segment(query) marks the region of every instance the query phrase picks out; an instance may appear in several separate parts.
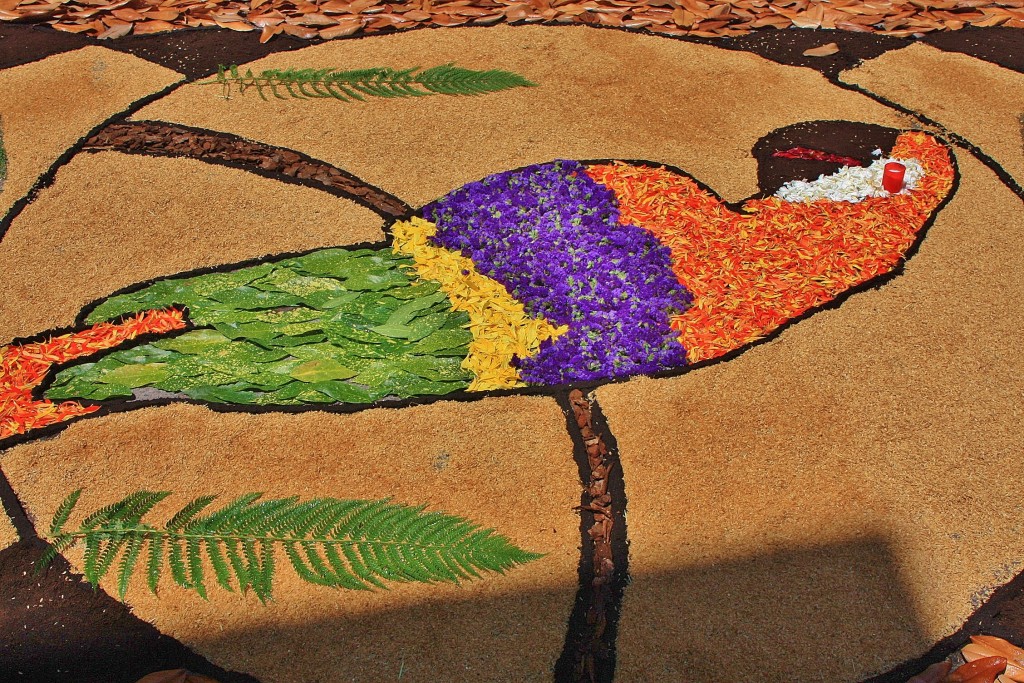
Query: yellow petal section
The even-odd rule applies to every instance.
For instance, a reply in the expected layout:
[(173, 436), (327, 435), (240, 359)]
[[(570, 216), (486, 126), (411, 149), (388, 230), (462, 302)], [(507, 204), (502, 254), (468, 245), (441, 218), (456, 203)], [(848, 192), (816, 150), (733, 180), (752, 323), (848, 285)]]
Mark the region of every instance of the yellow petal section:
[(517, 369), (512, 365), (513, 356), (527, 358), (537, 353), (543, 341), (556, 338), (568, 330), (568, 326), (554, 326), (543, 318), (531, 319), (522, 304), (511, 296), (503, 285), (477, 271), (473, 262), (458, 252), (432, 245), (428, 240), (436, 234), (436, 225), (419, 217), (414, 217), (409, 220), (396, 222), (392, 228), (394, 253), (413, 258), (415, 274), (422, 279), (438, 282), (456, 310), (465, 311), (470, 317), (469, 328), (473, 336), (463, 368), (474, 373), (475, 378), (468, 388), (471, 392), (524, 386)]

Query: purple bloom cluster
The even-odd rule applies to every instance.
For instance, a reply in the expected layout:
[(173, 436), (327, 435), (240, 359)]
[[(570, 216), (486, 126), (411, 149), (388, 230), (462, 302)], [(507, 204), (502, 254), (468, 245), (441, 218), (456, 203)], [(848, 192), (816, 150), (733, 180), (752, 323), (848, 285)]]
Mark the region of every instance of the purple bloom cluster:
[(533, 315), (542, 315), (552, 323), (569, 325), (569, 331), (552, 342), (545, 342), (538, 354), (520, 362), (521, 377), (529, 383), (556, 384), (656, 371), (686, 364), (686, 353), (670, 323), (670, 316), (685, 311), (693, 297), (678, 281), (670, 266), (670, 251), (641, 227), (620, 224), (618, 207), (612, 191), (592, 180), (578, 161), (557, 161), (493, 175), (458, 189), (424, 208), (424, 217), (437, 225), (436, 243), (470, 257), (481, 271), (499, 282)]

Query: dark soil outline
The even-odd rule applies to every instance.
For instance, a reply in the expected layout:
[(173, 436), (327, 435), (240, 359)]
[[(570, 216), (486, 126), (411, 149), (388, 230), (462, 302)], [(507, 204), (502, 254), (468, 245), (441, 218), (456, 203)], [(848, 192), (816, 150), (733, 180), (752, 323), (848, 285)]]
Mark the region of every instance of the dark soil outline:
[[(71, 605), (72, 620), (88, 622), (66, 631), (55, 628), (57, 624), (26, 632), (30, 645), (41, 645), (44, 649), (59, 644), (46, 638), (69, 632), (67, 639), (58, 643), (73, 646), (66, 659), (74, 661), (74, 672), (56, 670), (45, 654), (13, 660), (5, 658), (0, 664), (0, 683), (68, 683), (132, 683), (140, 677), (158, 670), (183, 668), (212, 677), (220, 683), (259, 683), (255, 677), (222, 668), (133, 614), (129, 606), (115, 599), (102, 590), (93, 590), (60, 554), (45, 572), (35, 577), (33, 566), (50, 546), (37, 536), (24, 537), (0, 552), (0, 580), (5, 580), (5, 589), (12, 584), (17, 588), (17, 601), (4, 607), (12, 610), (12, 621), (40, 621), (40, 616), (15, 618), (13, 609), (34, 608), (43, 610), (51, 618), (69, 614), (67, 604)], [(14, 646), (12, 651), (2, 650), (7, 657), (27, 654), (23, 644)], [(27, 667), (28, 671), (12, 669), (14, 664)]]
[[(451, 27), (429, 24), (397, 29), (389, 28), (342, 37), (342, 41), (431, 29), (462, 29), (485, 28), (496, 25), (523, 26), (581, 26), (622, 31), (715, 46), (732, 51), (750, 52), (784, 65), (809, 67), (830, 78), (864, 60), (920, 42), (944, 51), (963, 54), (1024, 74), (1024, 54), (1006, 48), (1021, 29), (1003, 27), (966, 27), (953, 31), (934, 31), (917, 38), (903, 38), (871, 32), (859, 32), (820, 28), (812, 29), (763, 27), (739, 36), (704, 37), (696, 36), (673, 36), (648, 29), (608, 26), (578, 20), (569, 24), (553, 21), (502, 20), (486, 24), (469, 23)], [(236, 63), (247, 62), (272, 54), (330, 42), (319, 38), (306, 40), (282, 34), (273, 37), (268, 43), (259, 44), (245, 32), (240, 34), (221, 28), (184, 28), (170, 32), (139, 36), (131, 35), (114, 40), (105, 40), (58, 31), (46, 25), (0, 25), (0, 40), (18, 32), (43, 34), (44, 38), (33, 35), (27, 40), (37, 49), (0, 59), (0, 69), (31, 63), (50, 56), (92, 45), (101, 46), (138, 57), (185, 74), (191, 79), (215, 73), (216, 64), (194, 67), (173, 63), (171, 55), (157, 56), (172, 49), (171, 44), (189, 40), (183, 35), (192, 32), (221, 33), (234, 43), (230, 56), (242, 57)], [(838, 43), (841, 52), (827, 57), (806, 57), (801, 53), (806, 49), (821, 46), (825, 41)], [(986, 38), (976, 43), (971, 39), (981, 36)]]
[[(105, 127), (87, 140), (82, 149), (86, 152), (114, 151), (143, 156), (196, 159), (208, 163), (236, 169), (289, 184), (313, 188), (349, 200), (372, 211), (385, 220), (399, 218), (412, 212), (412, 208), (407, 203), (383, 189), (367, 183), (352, 174), (329, 163), (294, 150), (254, 141), (229, 133), (217, 132), (184, 125), (147, 120), (111, 124)], [(118, 132), (132, 134), (141, 137), (147, 135), (173, 135), (177, 133), (191, 134), (199, 138), (198, 142), (206, 141), (238, 146), (245, 145), (249, 154), (267, 157), (273, 154), (286, 154), (298, 156), (297, 163), (317, 167), (322, 171), (336, 172), (344, 184), (331, 184), (312, 177), (306, 178), (263, 166), (258, 163), (223, 156), (214, 150), (199, 154), (161, 149), (162, 140), (152, 144), (143, 140), (136, 146), (131, 147), (115, 142), (104, 142), (104, 137)], [(363, 195), (358, 194), (353, 188), (365, 190)]]
[[(628, 578), (628, 545), (624, 513), (626, 504), (621, 467), (615, 467), (613, 473), (613, 522), (614, 566), (611, 577), (597, 577), (592, 565), (595, 554), (588, 532), (593, 524), (593, 512), (588, 523), (581, 509), (582, 547), (577, 600), (568, 621), (565, 644), (555, 669), (556, 683), (588, 683), (579, 662), (588, 658), (596, 663), (594, 683), (613, 681), (618, 618)], [(189, 403), (203, 405), (216, 412), (293, 413), (317, 410), (334, 413), (352, 413), (375, 407), (401, 407), (431, 403), (443, 400), (472, 401), (500, 395), (540, 395), (557, 397), (572, 390), (592, 390), (606, 384), (630, 381), (630, 376), (603, 381), (550, 387), (532, 387), (485, 392), (457, 392), (440, 396), (378, 402), (370, 405), (350, 404), (302, 406), (237, 406), (190, 400), (162, 399), (155, 401), (116, 400), (103, 403), (99, 411), (25, 434), (5, 439), (0, 452), (15, 445), (58, 433), (80, 419), (174, 403)], [(919, 230), (914, 242), (894, 269), (844, 292), (828, 302), (786, 322), (766, 337), (738, 348), (728, 354), (699, 363), (651, 375), (652, 377), (677, 376), (698, 368), (729, 360), (757, 344), (769, 342), (790, 325), (821, 310), (836, 307), (855, 293), (880, 287), (903, 272), (905, 264), (918, 250), (933, 222), (958, 189), (960, 176), (955, 156), (951, 155), (954, 174), (951, 190)], [(107, 297), (140, 289), (160, 280), (227, 270), (330, 248), (320, 247), (293, 254), (277, 255), (171, 275), (132, 285)], [(736, 210), (745, 200), (727, 203), (711, 188), (678, 167), (634, 159), (632, 164), (664, 168), (693, 179), (696, 184), (727, 206)], [(594, 425), (614, 448), (614, 438), (598, 407), (594, 404)], [(609, 624), (602, 634), (595, 634), (587, 617), (596, 613)], [(383, 242), (344, 245), (351, 249), (389, 246), (392, 234), (386, 230)], [(80, 312), (77, 329), (84, 326), (84, 319), (103, 299), (88, 305)], [(581, 505), (588, 505), (586, 486), (590, 474), (580, 477), (584, 488)], [(59, 366), (64, 367), (97, 360), (103, 353)], [(807, 123), (866, 126), (857, 122), (835, 121)], [(575, 444), (583, 439), (569, 421), (570, 435)], [(149, 341), (140, 339), (108, 351), (122, 350)], [(609, 163), (610, 159), (582, 161), (586, 164)], [(761, 158), (771, 150), (755, 148)], [(750, 198), (762, 196), (770, 191), (765, 188)], [(56, 366), (48, 375), (50, 382), (56, 373)], [(152, 335), (165, 338), (169, 335)]]
[(59, 170), (81, 151), (87, 141), (109, 125), (123, 121), (140, 109), (166, 96), (186, 82), (179, 80), (132, 102), (126, 108), (103, 120), (66, 149), (36, 180), (27, 191), (25, 195), (13, 203), (0, 218), (0, 242), (2, 242), (11, 224), (31, 202), (35, 200), (41, 191), (52, 186)]
[[(985, 165), (990, 167), (1010, 189), (1015, 191), (1016, 194), (1021, 195), (1019, 188), (1014, 182), (996, 162), (982, 153), (981, 150), (960, 136), (949, 132), (942, 126), (936, 124), (923, 116), (894, 103), (889, 102), (869, 92), (863, 90), (855, 86), (850, 86), (847, 84), (836, 82), (835, 84), (846, 89), (852, 90), (868, 96), (886, 105), (915, 117), (927, 124), (935, 125), (938, 129), (943, 131), (948, 138), (954, 140), (957, 144), (957, 146), (962, 147), (973, 154), (981, 160)], [(1017, 579), (1021, 578), (1023, 574), (1016, 577), (999, 589), (996, 590), (990, 597), (983, 607), (976, 612), (977, 615), (986, 607), (993, 603), (997, 602), (996, 598), (1003, 594), (1003, 589), (1007, 589), (1012, 585), (1016, 585)], [(677, 37), (675, 38), (690, 42), (698, 42), (702, 43), (706, 41), (709, 44), (728, 49), (735, 49), (724, 45), (720, 45), (719, 43), (726, 39), (697, 39), (681, 37), (681, 38)], [(789, 321), (778, 329), (772, 335), (753, 344), (762, 343), (768, 341), (790, 324), (800, 319), (801, 318), (797, 318)], [(0, 239), (10, 222), (6, 215), (0, 225)], [(871, 683), (880, 682), (887, 679), (888, 674), (884, 674), (884, 675), (870, 679)], [(660, 37), (673, 37), (671, 36), (665, 36), (655, 33), (639, 30), (631, 30), (631, 32), (635, 32), (656, 35)], [(897, 268), (901, 273), (903, 266), (902, 262), (898, 267), (885, 275), (893, 275), (897, 274)], [(918, 245), (916, 243), (908, 253), (904, 260), (909, 259), (913, 252), (915, 252)], [(164, 89), (166, 91), (170, 91), (182, 84), (180, 81)], [(959, 174), (957, 174), (957, 178), (954, 185), (954, 189), (947, 198), (947, 201), (954, 193), (959, 181)], [(39, 190), (44, 188), (41, 186), (39, 187), (33, 187), (33, 190), (30, 190), (30, 195), (34, 197), (33, 191), (37, 194)], [(940, 648), (941, 644), (946, 641), (944, 639), (929, 652), (929, 655), (934, 651)], [(166, 93), (162, 92), (150, 96), (151, 98), (156, 99)], [(729, 359), (728, 356), (724, 356), (713, 360), (719, 362)], [(15, 212), (13, 206), (9, 215), (12, 219), (14, 217), (10, 214), (20, 213), (20, 206), (19, 211)], [(929, 220), (929, 224), (922, 228), (920, 233), (922, 236), (930, 224)], [(360, 37), (370, 37), (378, 35), (377, 33), (373, 34), (368, 34), (364, 36), (357, 36)], [(742, 352), (754, 344), (736, 350)], [(932, 218), (941, 210), (942, 206), (940, 206), (933, 215)], [(889, 673), (893, 673), (898, 670), (902, 670), (903, 666), (901, 666)], [(694, 367), (688, 367), (688, 370), (691, 369), (702, 366), (701, 363)], [(625, 30), (612, 27), (597, 27), (600, 28), (612, 28), (616, 30)], [(851, 294), (855, 292), (852, 289), (843, 294)], [(51, 167), (51, 171), (54, 171), (57, 164)], [(965, 630), (970, 622), (967, 623), (961, 631)], [(4, 451), (8, 446), (6, 442), (3, 447)], [(879, 283), (873, 286), (877, 287), (885, 283)], [(45, 186), (52, 184), (52, 176), (49, 183)], [(810, 313), (817, 312), (813, 309), (807, 313)], [(121, 113), (125, 117), (131, 114)], [(30, 198), (27, 196), (22, 202)], [(388, 32), (380, 32), (380, 34), (385, 34)], [(657, 164), (660, 166), (666, 166), (662, 164)], [(40, 434), (40, 436), (45, 436), (45, 434)], [(929, 657), (926, 655), (923, 659)], [(39, 181), (43, 180), (42, 176)], [(670, 169), (674, 171), (678, 169)], [(955, 636), (951, 636), (948, 638), (952, 638)], [(72, 153), (69, 157), (74, 155)], [(446, 398), (451, 396), (450, 394)], [(834, 80), (830, 78), (829, 80)]]

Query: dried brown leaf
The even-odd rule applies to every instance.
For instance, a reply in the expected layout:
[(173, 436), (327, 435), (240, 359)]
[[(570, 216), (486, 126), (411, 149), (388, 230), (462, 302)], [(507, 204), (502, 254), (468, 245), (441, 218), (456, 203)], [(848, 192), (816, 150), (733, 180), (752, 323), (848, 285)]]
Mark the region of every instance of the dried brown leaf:
[(253, 31), (256, 27), (247, 22), (237, 21), (227, 22), (217, 21), (216, 24), (222, 28), (230, 29), (234, 31), (243, 32)]
[(803, 56), (812, 57), (824, 57), (836, 54), (840, 51), (838, 44), (833, 42), (818, 47), (805, 50), (802, 54)]
[(319, 32), (314, 28), (285, 24), (281, 24), (283, 32), (298, 38), (307, 39), (313, 38), (319, 36)]
[(129, 23), (123, 23), (112, 26), (101, 32), (95, 37), (101, 40), (114, 39), (125, 36), (132, 31), (133, 24)]
[(257, 27), (262, 28), (276, 26), (284, 22), (285, 18), (279, 13), (275, 12), (258, 15), (249, 15), (248, 21)]
[(294, 19), (296, 20), (289, 19), (287, 23), (293, 23), (305, 26), (331, 26), (336, 25), (337, 21), (323, 14), (315, 13), (310, 13)]
[(178, 27), (166, 21), (156, 20), (135, 23), (135, 33), (140, 35), (158, 33), (172, 31)]
[[(501, 21), (505, 18), (504, 14), (492, 14), (475, 18), (471, 23), (475, 25), (490, 25)], [(572, 17), (568, 17), (568, 21), (572, 21)]]
[(180, 16), (180, 12), (173, 9), (156, 9), (146, 11), (145, 14), (146, 19), (166, 21), (172, 21), (176, 19)]
[(71, 33), (80, 33), (93, 30), (93, 26), (89, 23), (73, 24), (55, 23), (51, 25), (53, 29)]
[(347, 20), (339, 23), (335, 26), (319, 30), (319, 36), (324, 39), (332, 39), (354, 34), (362, 27), (362, 22), (358, 20)]
[(112, 11), (112, 15), (122, 20), (132, 22), (144, 20), (145, 18), (143, 14), (132, 8), (124, 7)]
[(267, 42), (275, 35), (281, 32), (282, 29), (276, 25), (265, 25), (262, 29), (259, 41), (262, 44)]

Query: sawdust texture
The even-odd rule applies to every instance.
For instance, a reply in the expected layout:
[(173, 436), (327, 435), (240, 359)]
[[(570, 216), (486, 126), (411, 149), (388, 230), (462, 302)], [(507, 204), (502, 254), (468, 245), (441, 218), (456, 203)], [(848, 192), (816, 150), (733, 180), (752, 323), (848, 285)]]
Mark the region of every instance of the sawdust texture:
[(32, 63), (0, 71), (0, 115), (2, 119), (4, 144), (8, 158), (8, 177), (0, 194), (0, 216), (6, 213), (17, 200), (23, 197), (37, 179), (68, 148), (104, 120), (139, 99), (181, 79), (180, 74), (136, 57), (100, 47), (91, 46)]
[(1024, 186), (1024, 147), (1020, 133), (1020, 118), (1024, 110), (1024, 74), (962, 54), (947, 52), (922, 44), (914, 44), (905, 48), (888, 52), (840, 75), (842, 81), (856, 85), (898, 104), (921, 113), (967, 139), (997, 161), (1020, 185)]
[[(416, 682), (453, 681), (547, 681), (562, 644), (577, 585), (579, 519), (572, 506), (579, 504), (580, 486), (563, 415), (553, 398), (512, 397), (369, 411), (346, 416), (315, 412), (295, 414), (218, 414), (199, 406), (174, 405), (80, 422), (56, 438), (15, 447), (2, 456), (3, 467), (32, 518), (49, 521), (62, 497), (75, 487), (86, 486), (74, 524), (87, 512), (141, 488), (176, 492), (151, 514), (164, 521), (191, 497), (211, 492), (229, 497), (258, 489), (270, 497), (384, 498), (464, 516), (509, 537), (517, 546), (546, 556), (501, 576), (495, 574), (461, 585), (392, 584), (390, 591), (364, 592), (336, 591), (303, 583), (280, 556), (272, 603), (262, 607), (252, 594), (244, 597), (212, 587), (209, 602), (165, 583), (158, 599), (147, 592), (142, 571), (126, 596), (135, 613), (222, 667), (249, 673), (264, 681), (306, 683), (310, 681), (391, 681)], [(70, 553), (70, 559), (80, 567), (81, 555)]]
[[(352, 202), (311, 189), (264, 178), (246, 172), (187, 159), (157, 158), (105, 152), (79, 155), (59, 171), (55, 182), (18, 216), (0, 245), (0, 343), (72, 323), (84, 305), (134, 283), (197, 268), (228, 264), (265, 255), (381, 239), (381, 220), (376, 214)], [(119, 187), (113, 179), (132, 178), (132, 185)]]
[(654, 160), (680, 166), (732, 201), (756, 193), (755, 162), (749, 152), (758, 138), (775, 128), (804, 120), (845, 119), (899, 126), (912, 124), (869, 98), (834, 87), (816, 72), (778, 65), (757, 56), (655, 37), (577, 27), (500, 26), (489, 28), (412, 32), (398, 35), (332, 42), (258, 60), (245, 68), (327, 67), (432, 66), (453, 61), (467, 69), (509, 69), (540, 85), (476, 97), (425, 97), (346, 104), (335, 101), (262, 100), (252, 91), (223, 100), (219, 86), (188, 85), (139, 112), (137, 119), (158, 119), (220, 130), (298, 150), (332, 163), (414, 205), (424, 204), (466, 183), (499, 171), (558, 158), (579, 159), (613, 158)]
[(819, 313), (736, 359), (673, 379), (636, 381), (602, 388), (596, 393), (620, 448), (626, 487), (632, 582), (626, 591), (618, 652), (622, 681), (859, 680), (926, 651), (936, 640), (955, 631), (991, 590), (1021, 570), (1024, 547), (1016, 481), (1022, 474), (1024, 362), (1017, 326), (1024, 312), (1024, 218), (1019, 200), (971, 155), (959, 154), (962, 184), (901, 276), (879, 289), (853, 296), (838, 309)]
[(0, 551), (17, 542), (19, 538), (18, 534), (9, 517), (0, 511)]

